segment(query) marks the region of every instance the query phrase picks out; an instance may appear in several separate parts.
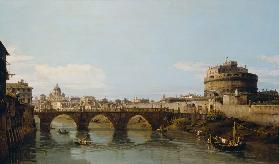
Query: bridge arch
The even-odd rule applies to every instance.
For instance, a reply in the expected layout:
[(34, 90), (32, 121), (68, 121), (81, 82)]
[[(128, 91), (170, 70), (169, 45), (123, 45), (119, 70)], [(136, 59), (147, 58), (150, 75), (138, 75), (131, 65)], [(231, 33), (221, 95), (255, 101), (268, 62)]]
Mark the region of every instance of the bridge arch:
[(98, 114), (96, 115), (95, 115), (88, 120), (88, 129), (114, 129), (114, 125), (113, 121), (110, 117), (105, 114)]
[(73, 120), (73, 121), (78, 128), (79, 124), (79, 120), (78, 116), (77, 116), (73, 113), (51, 112), (46, 112), (44, 113), (36, 113), (35, 115), (39, 116), (38, 117), (40, 127), (40, 131), (41, 130), (45, 132), (49, 132), (51, 127), (50, 127), (53, 120), (57, 117), (62, 116), (60, 115), (65, 115), (72, 120)]
[(151, 126), (153, 131), (159, 128), (163, 125), (164, 126), (173, 118), (174, 114), (169, 112), (155, 111), (151, 111), (137, 110), (135, 111), (134, 109), (130, 111), (124, 111), (126, 110), (114, 112), (108, 111), (86, 112), (74, 112), (76, 111), (70, 112), (69, 111), (63, 112), (62, 111), (56, 112), (38, 112), (34, 115), (38, 115), (40, 119), (40, 129), (46, 132), (50, 131), (50, 125), (54, 118), (62, 114), (65, 114), (69, 116), (73, 119), (76, 124), (77, 128), (77, 130), (82, 131), (87, 131), (89, 126), (90, 121), (96, 117), (96, 116), (101, 115), (105, 116), (112, 124), (115, 131), (123, 131), (127, 130), (127, 126), (130, 120), (131, 119), (135, 116), (139, 115), (143, 117)]
[(152, 125), (149, 121), (149, 120), (144, 117), (144, 116), (140, 114), (138, 114), (131, 116), (128, 120), (127, 125), (127, 129), (129, 130), (134, 129), (132, 130), (139, 129), (152, 129)]
[[(77, 122), (73, 116), (66, 114), (60, 114), (58, 115), (57, 115), (53, 118), (52, 119), (50, 123), (50, 128), (59, 127), (61, 127), (63, 125), (67, 125), (67, 127), (70, 127), (77, 128), (78, 125)], [(58, 120), (61, 120), (61, 124), (59, 126), (60, 121)]]

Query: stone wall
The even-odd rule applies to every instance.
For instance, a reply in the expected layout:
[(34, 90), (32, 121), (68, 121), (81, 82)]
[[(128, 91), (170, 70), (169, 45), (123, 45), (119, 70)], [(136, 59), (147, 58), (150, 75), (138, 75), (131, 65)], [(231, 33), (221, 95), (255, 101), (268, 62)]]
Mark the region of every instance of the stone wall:
[(33, 115), (34, 108), (30, 105), (20, 104), (18, 100), (17, 99), (13, 97), (7, 96), (6, 98), (6, 102), (5, 109), (1, 110), (2, 111), (0, 119), (1, 122), (0, 127), (0, 159), (6, 157), (8, 154), (9, 150), (21, 145), (26, 137), (32, 133), (35, 129), (35, 123)]
[(247, 105), (248, 103), (248, 99), (247, 95), (237, 95), (239, 96), (231, 95), (224, 95), (223, 98), (223, 104), (226, 105)]
[(269, 126), (274, 126), (279, 127), (279, 105), (254, 105), (248, 106), (250, 105), (225, 105), (215, 103), (215, 109), (224, 113), (227, 117), (231, 117), (240, 119), (241, 120), (255, 123), (260, 125)]
[(208, 111), (208, 100), (197, 100), (197, 101), (179, 102), (174, 102), (170, 103), (164, 102), (144, 103), (137, 103), (133, 104), (125, 105), (125, 107), (130, 108), (140, 108), (144, 109), (144, 108), (148, 109), (157, 108), (168, 108), (170, 111), (182, 113), (187, 113), (191, 114), (195, 113), (206, 114)]

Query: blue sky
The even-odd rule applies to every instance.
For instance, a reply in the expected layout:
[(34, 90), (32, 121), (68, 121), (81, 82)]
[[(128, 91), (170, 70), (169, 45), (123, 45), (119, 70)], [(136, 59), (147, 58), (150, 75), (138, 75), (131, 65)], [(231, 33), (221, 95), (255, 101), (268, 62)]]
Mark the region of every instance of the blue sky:
[(172, 96), (193, 92), (203, 94), (203, 75), (208, 66), (222, 63), (227, 58), (238, 61), (242, 65), (247, 65), (250, 71), (259, 75), (259, 88), (274, 89), (278, 87), (279, 73), (279, 1), (275, 0), (142, 0), (56, 0), (49, 1), (29, 0), (0, 0), (0, 39), (8, 49), (11, 55), (8, 61), (12, 64), (9, 69), (16, 74), (10, 81), (16, 81), (21, 78), (27, 80), (34, 88), (34, 95), (48, 94), (55, 84), (59, 83), (66, 95), (93, 95), (97, 97), (120, 98), (126, 97), (131, 98), (135, 96), (158, 99), (164, 94)]

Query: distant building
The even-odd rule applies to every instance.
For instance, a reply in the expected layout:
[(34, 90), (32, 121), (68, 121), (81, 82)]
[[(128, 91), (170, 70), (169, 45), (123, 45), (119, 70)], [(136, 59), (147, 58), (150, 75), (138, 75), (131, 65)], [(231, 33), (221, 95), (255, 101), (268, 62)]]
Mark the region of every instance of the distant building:
[(29, 83), (27, 83), (23, 80), (19, 81), (17, 82), (19, 83), (7, 83), (6, 89), (7, 93), (11, 93), (15, 95), (19, 96), (19, 99), (21, 103), (30, 104), (31, 106), (32, 102), (32, 89), (34, 89), (27, 84)]
[(57, 83), (53, 90), (49, 95), (49, 100), (53, 102), (58, 102), (65, 101), (66, 97), (65, 99), (65, 94), (61, 92), (61, 90), (59, 86), (58, 85)]
[(94, 96), (84, 96), (80, 98), (80, 105), (84, 107), (84, 109), (88, 110), (93, 109), (93, 108), (98, 106), (97, 100), (96, 100)]
[(43, 94), (38, 98), (37, 97), (35, 103), (34, 101), (35, 110), (39, 111), (50, 110), (64, 111), (67, 110), (79, 110), (83, 109), (90, 110), (99, 107), (99, 104), (95, 98), (96, 97), (91, 96), (77, 97), (66, 97), (64, 93), (61, 90), (61, 89), (57, 83), (56, 85), (48, 96), (47, 96)]
[(149, 103), (150, 101), (151, 100), (147, 99), (135, 97), (132, 102), (135, 103)]
[(279, 93), (275, 90), (263, 90), (254, 95), (250, 97), (250, 99), (251, 103), (264, 104), (279, 104)]
[(217, 96), (222, 96), (225, 94), (230, 94), (235, 93), (236, 90), (241, 93), (257, 93), (258, 87), (257, 89), (258, 76), (255, 74), (249, 73), (247, 68), (246, 67), (239, 67), (236, 61), (232, 61), (226, 60), (222, 65), (214, 66), (216, 67), (211, 67), (208, 69), (204, 79), (204, 94), (206, 97)]

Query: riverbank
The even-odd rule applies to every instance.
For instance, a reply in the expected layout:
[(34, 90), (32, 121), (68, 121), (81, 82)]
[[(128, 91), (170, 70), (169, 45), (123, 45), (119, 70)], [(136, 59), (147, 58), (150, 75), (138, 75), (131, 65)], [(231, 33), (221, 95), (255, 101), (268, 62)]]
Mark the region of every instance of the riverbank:
[(237, 136), (241, 137), (244, 141), (252, 143), (253, 142), (257, 142), (273, 144), (279, 144), (279, 128), (270, 126), (263, 126), (257, 125), (253, 123), (246, 122), (236, 119), (235, 119), (221, 116), (213, 120), (194, 120), (196, 119), (190, 120), (185, 118), (175, 119), (172, 123), (167, 129), (176, 130), (180, 130), (189, 132), (204, 138), (204, 139), (208, 139), (210, 134), (213, 136), (220, 136), (226, 138), (232, 138), (232, 127), (234, 126), (234, 122), (236, 123), (237, 131)]

